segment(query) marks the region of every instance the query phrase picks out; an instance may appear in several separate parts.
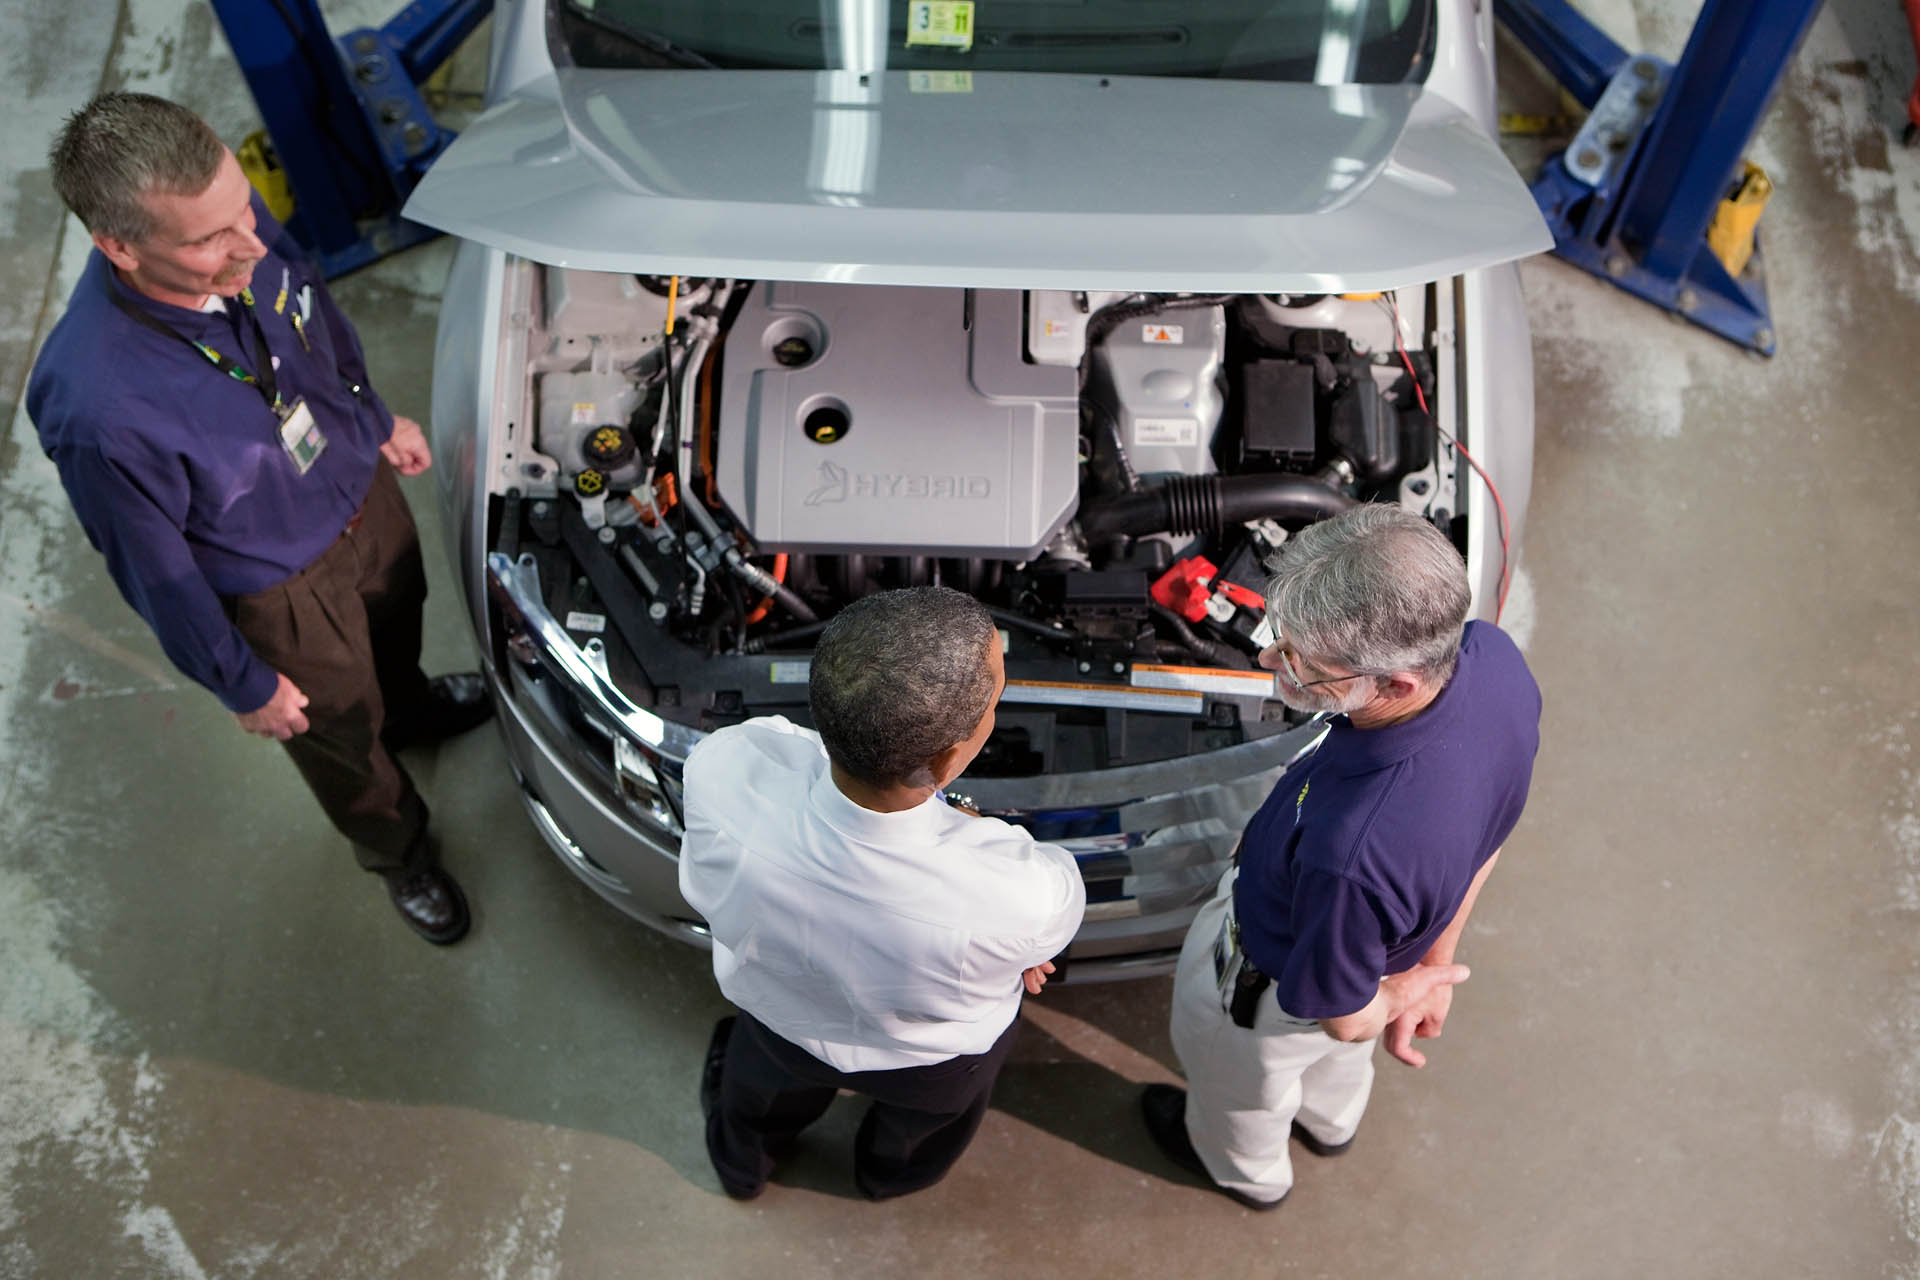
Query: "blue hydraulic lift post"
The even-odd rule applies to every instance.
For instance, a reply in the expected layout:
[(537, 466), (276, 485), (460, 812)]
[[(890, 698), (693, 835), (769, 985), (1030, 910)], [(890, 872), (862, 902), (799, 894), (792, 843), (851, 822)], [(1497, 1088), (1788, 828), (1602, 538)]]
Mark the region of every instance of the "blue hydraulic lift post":
[(329, 33), (316, 0), (210, 0), (261, 114), (296, 201), (289, 229), (332, 277), (439, 234), (399, 217), (400, 209), (428, 166), (455, 136), (434, 121), (417, 86), (464, 41), (490, 10), (492, 0), (415, 0), (384, 27), (356, 29), (336, 40)]
[(1583, 105), (1591, 109), (1629, 55), (1564, 0), (1532, 0), (1520, 3), (1497, 0), (1495, 12), (1505, 26), (1540, 60), (1559, 83)]
[(1569, 148), (1547, 162), (1532, 189), (1556, 236), (1555, 254), (1744, 347), (1771, 356), (1777, 344), (1766, 297), (1763, 254), (1757, 249), (1739, 277), (1733, 277), (1707, 246), (1706, 230), (1738, 179), (1743, 154), (1821, 0), (1706, 0), (1677, 66), (1647, 55), (1629, 56), (1561, 0), (1495, 0), (1499, 19), (1593, 112)]

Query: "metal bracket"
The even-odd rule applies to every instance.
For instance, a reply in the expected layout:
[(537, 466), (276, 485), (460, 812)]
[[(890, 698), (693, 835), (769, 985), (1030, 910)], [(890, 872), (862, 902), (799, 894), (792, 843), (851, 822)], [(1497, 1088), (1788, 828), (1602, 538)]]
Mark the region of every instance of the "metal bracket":
[(1659, 58), (1629, 55), (1562, 0), (1495, 0), (1498, 18), (1592, 114), (1569, 148), (1547, 162), (1531, 188), (1555, 235), (1555, 254), (1682, 318), (1763, 355), (1773, 355), (1777, 341), (1767, 299), (1763, 254), (1757, 249), (1736, 278), (1707, 247), (1706, 229), (1742, 174), (1742, 156), (1821, 0), (1706, 0), (1680, 61), (1670, 69)]

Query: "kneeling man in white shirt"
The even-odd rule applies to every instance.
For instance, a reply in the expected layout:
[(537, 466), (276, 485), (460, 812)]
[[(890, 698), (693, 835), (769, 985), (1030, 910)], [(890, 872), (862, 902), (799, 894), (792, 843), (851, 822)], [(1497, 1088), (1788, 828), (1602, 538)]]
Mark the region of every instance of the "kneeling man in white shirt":
[(742, 1013), (717, 1024), (700, 1085), (708, 1150), (724, 1190), (738, 1200), (759, 1195), (778, 1160), (844, 1087), (873, 1099), (855, 1140), (854, 1178), (862, 1195), (879, 1200), (928, 1187), (945, 1175), (973, 1138), (1014, 1038), (1023, 990), (1036, 994), (1083, 917), (1086, 890), (1072, 855), (998, 819), (977, 817), (949, 806), (940, 791), (970, 764), (990, 734), (1005, 675), (998, 634), (986, 610), (964, 593), (936, 587), (878, 593), (844, 608), (822, 635), (810, 668), (809, 706), (817, 733), (769, 716), (719, 730), (694, 749), (685, 765), (685, 833), (679, 870), (680, 890), (711, 926), (717, 984)]

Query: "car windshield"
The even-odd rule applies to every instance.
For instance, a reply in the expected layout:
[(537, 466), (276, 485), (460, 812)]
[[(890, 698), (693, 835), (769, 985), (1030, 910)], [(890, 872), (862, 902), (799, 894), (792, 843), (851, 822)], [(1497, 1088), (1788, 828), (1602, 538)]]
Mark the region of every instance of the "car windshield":
[(740, 0), (557, 0), (566, 47), (575, 65), (594, 68), (684, 67), (926, 73), (1023, 72), (1199, 77), (1320, 83), (1390, 84), (1425, 79), (1431, 47), (1434, 0), (1131, 0), (1125, 4), (1064, 0)]

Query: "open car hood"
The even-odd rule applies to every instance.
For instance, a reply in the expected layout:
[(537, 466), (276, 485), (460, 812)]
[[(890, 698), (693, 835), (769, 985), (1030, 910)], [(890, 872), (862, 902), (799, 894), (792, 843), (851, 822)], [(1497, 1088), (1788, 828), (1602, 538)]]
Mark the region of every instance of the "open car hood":
[(1552, 239), (1530, 194), (1492, 139), (1462, 110), (1415, 85), (1363, 86), (1006, 73), (565, 70), (527, 86), (477, 119), (429, 170), (404, 209), (410, 219), (550, 265), (621, 272), (959, 287), (1323, 293), (1402, 287), (1546, 250)]

